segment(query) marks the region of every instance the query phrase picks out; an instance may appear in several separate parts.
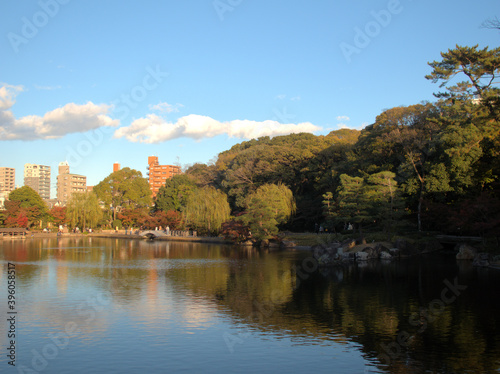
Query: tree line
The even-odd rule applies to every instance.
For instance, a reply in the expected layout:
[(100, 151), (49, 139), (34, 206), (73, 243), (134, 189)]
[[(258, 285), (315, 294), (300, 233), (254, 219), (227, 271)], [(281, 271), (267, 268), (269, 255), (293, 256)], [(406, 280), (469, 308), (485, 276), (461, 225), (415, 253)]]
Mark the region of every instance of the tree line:
[(119, 226), (152, 228), (160, 226), (176, 229), (192, 228), (206, 234), (217, 235), (222, 234), (237, 241), (252, 238), (262, 240), (277, 237), (280, 228), (296, 231), (313, 231), (319, 224), (331, 231), (341, 231), (351, 227), (362, 234), (367, 230), (392, 235), (410, 230), (497, 237), (500, 230), (500, 94), (497, 78), (500, 71), (500, 48), (476, 47), (457, 46), (441, 54), (442, 60), (430, 62), (431, 72), (426, 78), (439, 85), (441, 91), (435, 94), (436, 102), (424, 102), (387, 109), (377, 116), (374, 122), (360, 131), (343, 128), (321, 136), (305, 133), (274, 137), (263, 137), (240, 143), (221, 153), (213, 163), (192, 165), (183, 174), (169, 178), (153, 200), (147, 182), (139, 171), (126, 168), (111, 174), (86, 194), (75, 194), (64, 208), (46, 209), (40, 199), (26, 200), (27, 186), (12, 192), (0, 217), (0, 223), (5, 226), (24, 226), (47, 220), (60, 224), (87, 226)]

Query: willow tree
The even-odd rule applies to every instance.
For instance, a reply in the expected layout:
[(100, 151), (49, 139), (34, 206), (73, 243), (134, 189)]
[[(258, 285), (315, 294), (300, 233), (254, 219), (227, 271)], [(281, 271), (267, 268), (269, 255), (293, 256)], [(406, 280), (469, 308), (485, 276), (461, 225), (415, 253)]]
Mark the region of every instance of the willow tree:
[(184, 210), (185, 221), (191, 226), (199, 230), (206, 231), (210, 233), (217, 232), (221, 229), (222, 223), (230, 219), (230, 207), (227, 199), (227, 195), (221, 191), (209, 186), (206, 186), (189, 195)]
[(66, 216), (72, 227), (80, 225), (83, 229), (87, 227), (95, 227), (102, 218), (103, 216), (103, 210), (100, 205), (96, 194), (92, 192), (86, 192), (82, 193), (73, 193), (67, 204), (67, 211)]
[(296, 207), (295, 200), (292, 191), (286, 186), (282, 184), (265, 184), (260, 187), (253, 193), (248, 196), (246, 200), (246, 211), (242, 218), (243, 222), (249, 226), (254, 237), (259, 240), (272, 238), (278, 234), (278, 225), (285, 223), (295, 213)]

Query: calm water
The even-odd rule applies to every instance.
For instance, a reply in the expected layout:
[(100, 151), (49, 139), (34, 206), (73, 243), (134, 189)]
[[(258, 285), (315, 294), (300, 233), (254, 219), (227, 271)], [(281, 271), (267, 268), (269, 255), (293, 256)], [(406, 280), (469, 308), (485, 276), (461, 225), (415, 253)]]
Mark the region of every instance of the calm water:
[(318, 269), (309, 252), (264, 252), (251, 249), (240, 250), (227, 246), (185, 243), (66, 238), (62, 239), (28, 239), (24, 241), (0, 241), (0, 319), (7, 320), (7, 262), (15, 262), (16, 269), (16, 368), (10, 367), (6, 353), (9, 324), (0, 323), (1, 372), (53, 373), (266, 373), (287, 372), (346, 373), (500, 373), (500, 271), (473, 268), (468, 264), (458, 264), (450, 257), (436, 255), (403, 261), (357, 265), (325, 270)]

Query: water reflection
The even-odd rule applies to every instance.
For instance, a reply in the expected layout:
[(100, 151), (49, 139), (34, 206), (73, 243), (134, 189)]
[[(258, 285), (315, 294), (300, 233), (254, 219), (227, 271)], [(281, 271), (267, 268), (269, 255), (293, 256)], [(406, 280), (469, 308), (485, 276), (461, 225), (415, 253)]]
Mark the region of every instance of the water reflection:
[[(95, 372), (118, 371), (116, 366), (110, 367), (109, 356), (118, 357), (123, 372), (141, 372), (141, 368), (131, 355), (131, 350), (147, 358), (151, 372), (164, 372), (166, 367), (174, 371), (189, 368), (206, 372), (238, 367), (243, 371), (253, 372), (262, 364), (272, 372), (276, 366), (293, 368), (298, 356), (310, 371), (372, 372), (417, 373), (428, 371), (444, 373), (477, 372), (498, 372), (500, 352), (500, 271), (476, 268), (436, 255), (405, 261), (371, 263), (316, 270), (305, 274), (299, 270), (310, 253), (298, 252), (268, 252), (210, 244), (116, 240), (88, 238), (73, 239), (48, 239), (0, 242), (1, 284), (6, 284), (5, 262), (15, 260), (23, 323), (23, 342), (18, 349), (29, 359), (33, 349), (43, 349), (50, 334), (67, 335), (72, 347), (50, 362), (52, 372), (71, 372), (77, 362), (83, 370)], [(6, 345), (6, 331), (4, 325), (0, 329), (0, 344)], [(187, 352), (198, 352), (195, 361)], [(203, 362), (211, 362), (210, 371)], [(7, 365), (2, 356), (0, 365)]]

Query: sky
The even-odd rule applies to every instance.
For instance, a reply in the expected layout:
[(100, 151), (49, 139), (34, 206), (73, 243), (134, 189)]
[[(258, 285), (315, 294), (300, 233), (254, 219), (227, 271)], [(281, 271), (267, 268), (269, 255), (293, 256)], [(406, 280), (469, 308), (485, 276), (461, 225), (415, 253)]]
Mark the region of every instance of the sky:
[(16, 168), (16, 184), (23, 186), (23, 164), (30, 163), (52, 166), (52, 198), (56, 197), (56, 179), (58, 163), (69, 161), (71, 173), (87, 175), (87, 185), (95, 185), (111, 173), (113, 162), (138, 170), (146, 176), (147, 156), (158, 155), (160, 164), (179, 164), (185, 167), (197, 162), (208, 163), (235, 144), (254, 138), (304, 132), (322, 135), (343, 127), (360, 129), (374, 122), (377, 115), (391, 107), (416, 104), (424, 100), (433, 101), (439, 86), (424, 78), (431, 70), (427, 63), (440, 59), (440, 52), (462, 45), (497, 48), (500, 40), (500, 32), (480, 27), (484, 21), (500, 15), (499, 0), (464, 1), (460, 0), (363, 0), (349, 1), (317, 0), (313, 2), (294, 0), (106, 0), (1, 0), (0, 5), (0, 166)]

